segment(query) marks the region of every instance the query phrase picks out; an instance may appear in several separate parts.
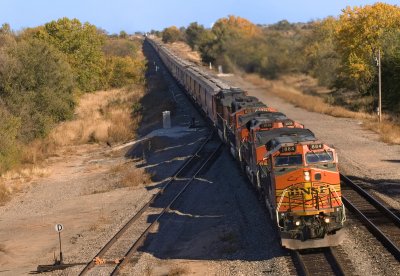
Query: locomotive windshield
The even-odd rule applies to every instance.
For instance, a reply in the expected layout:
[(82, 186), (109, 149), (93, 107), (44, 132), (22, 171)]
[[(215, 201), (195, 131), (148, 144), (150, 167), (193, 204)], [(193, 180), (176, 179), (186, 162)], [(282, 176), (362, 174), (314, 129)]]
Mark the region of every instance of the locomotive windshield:
[(313, 163), (328, 162), (332, 162), (333, 160), (333, 154), (331, 151), (315, 152), (311, 151), (306, 154), (306, 159), (307, 163)]
[(297, 154), (295, 155), (286, 155), (276, 156), (275, 159), (275, 166), (279, 167), (280, 166), (293, 166), (302, 165), (303, 163), (301, 154)]

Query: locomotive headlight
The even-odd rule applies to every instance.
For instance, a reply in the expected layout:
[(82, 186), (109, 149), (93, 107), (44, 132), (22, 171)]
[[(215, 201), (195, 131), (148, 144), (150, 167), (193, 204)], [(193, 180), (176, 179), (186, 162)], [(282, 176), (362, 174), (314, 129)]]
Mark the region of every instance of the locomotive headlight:
[(311, 177), (310, 176), (310, 172), (308, 171), (304, 171), (304, 177), (305, 181), (310, 181)]
[(324, 219), (325, 223), (330, 223), (330, 217), (329, 219), (328, 217)]
[(301, 222), (302, 221), (298, 220), (296, 222), (295, 220), (295, 225), (298, 226), (300, 226)]

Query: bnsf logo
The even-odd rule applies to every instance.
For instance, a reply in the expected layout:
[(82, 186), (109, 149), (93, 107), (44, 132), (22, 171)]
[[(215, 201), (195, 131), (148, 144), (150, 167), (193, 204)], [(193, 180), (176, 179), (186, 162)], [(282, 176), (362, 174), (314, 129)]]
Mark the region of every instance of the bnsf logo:
[(290, 193), (290, 195), (299, 195), (303, 194), (307, 195), (316, 194), (325, 194), (327, 191), (327, 187), (325, 186), (322, 186), (318, 187), (310, 187), (306, 188), (300, 187), (293, 187), (289, 189)]

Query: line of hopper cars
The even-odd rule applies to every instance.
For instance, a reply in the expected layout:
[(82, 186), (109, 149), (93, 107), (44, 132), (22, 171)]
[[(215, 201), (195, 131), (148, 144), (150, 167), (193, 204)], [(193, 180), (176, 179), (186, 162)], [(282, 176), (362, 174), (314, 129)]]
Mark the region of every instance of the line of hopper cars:
[(276, 225), (280, 234), (282, 246), (291, 249), (300, 249), (340, 245), (343, 239), (343, 225), (346, 218), (345, 211), (341, 198), (340, 178), (338, 168), (338, 160), (335, 149), (318, 140), (310, 130), (273, 108), (267, 106), (254, 97), (248, 96), (245, 92), (238, 88), (230, 86), (206, 72), (198, 66), (182, 59), (169, 50), (160, 42), (151, 38), (147, 37), (145, 43), (150, 43), (172, 75), (186, 91), (188, 95), (211, 121), (217, 129), (221, 139), (230, 146), (230, 150), (266, 204), (272, 220)]

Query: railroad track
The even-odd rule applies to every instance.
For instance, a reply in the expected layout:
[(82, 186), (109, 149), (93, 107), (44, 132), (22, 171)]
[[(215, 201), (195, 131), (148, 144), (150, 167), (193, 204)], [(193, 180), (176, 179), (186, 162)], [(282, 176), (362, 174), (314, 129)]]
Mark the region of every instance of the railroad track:
[[(181, 197), (187, 188), (196, 178), (200, 174), (207, 170), (215, 159), (223, 144), (216, 137), (215, 133), (211, 133), (198, 149), (157, 193), (122, 227), (85, 267), (79, 275), (87, 275), (89, 272), (94, 275), (105, 274), (118, 275), (121, 269), (128, 263), (139, 256), (134, 256), (138, 250), (144, 243), (148, 235), (157, 225), (159, 221), (170, 209), (176, 200)], [(141, 230), (133, 229), (134, 222), (140, 222)], [(152, 220), (147, 223), (146, 218)]]
[(358, 217), (368, 229), (396, 259), (398, 261), (400, 261), (400, 218), (383, 204), (377, 200), (362, 188), (349, 178), (341, 174), (342, 186), (342, 200), (347, 209), (356, 214)]
[[(347, 177), (341, 174), (342, 188), (342, 199), (347, 209), (354, 213), (368, 229), (394, 257), (394, 261), (400, 261), (400, 219), (398, 215), (393, 212), (387, 207), (372, 196), (364, 189), (354, 181)], [(353, 275), (355, 274), (347, 255), (340, 246), (334, 247), (295, 251), (291, 251), (292, 260), (298, 275), (337, 275)]]
[(291, 252), (293, 262), (299, 275), (308, 276), (314, 275), (329, 276), (333, 275), (334, 276), (352, 275), (353, 271), (349, 268), (343, 265), (347, 258), (343, 258), (337, 249), (329, 247), (330, 248), (322, 248), (305, 250), (295, 251)]

